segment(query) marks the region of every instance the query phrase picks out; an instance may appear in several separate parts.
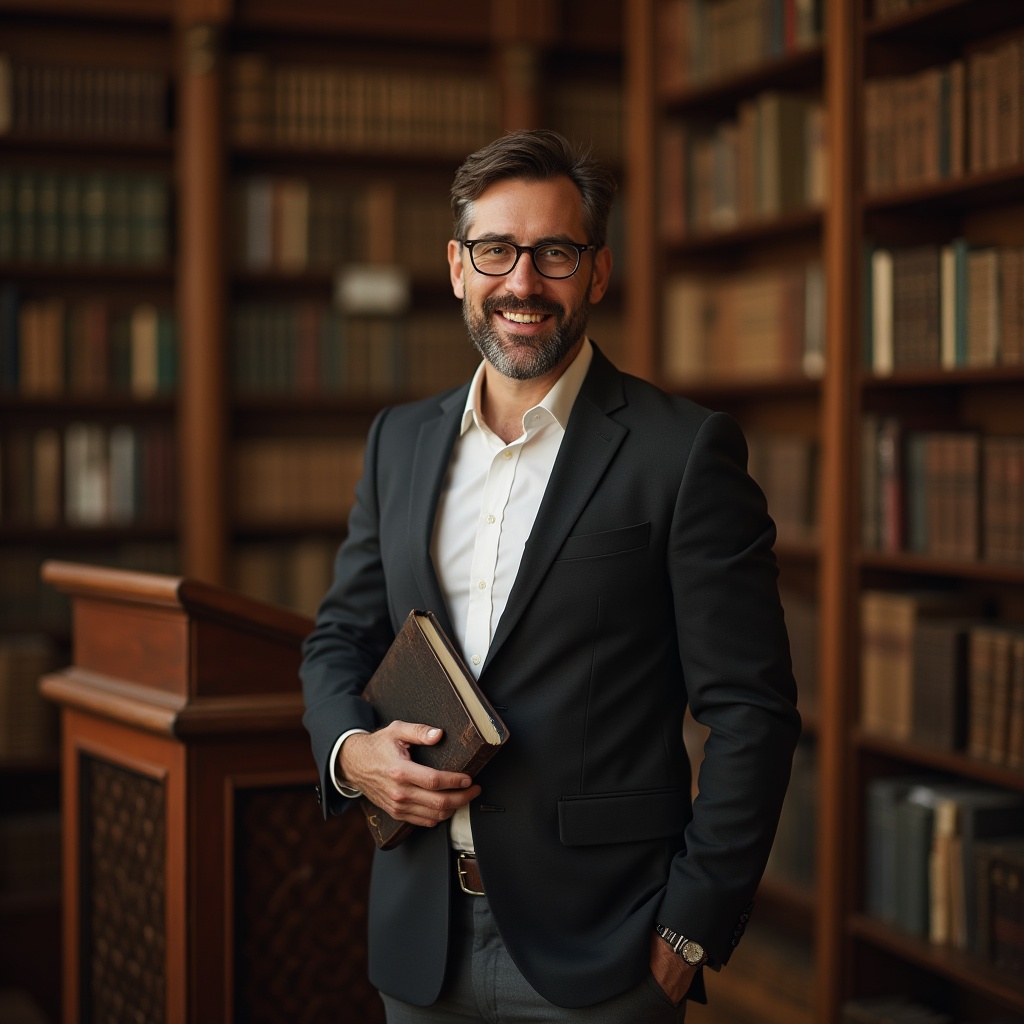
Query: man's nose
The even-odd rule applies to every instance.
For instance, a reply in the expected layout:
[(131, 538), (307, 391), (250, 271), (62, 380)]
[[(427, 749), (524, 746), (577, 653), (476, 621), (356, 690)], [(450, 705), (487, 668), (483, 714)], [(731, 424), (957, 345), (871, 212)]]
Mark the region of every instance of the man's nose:
[(531, 252), (523, 252), (512, 271), (508, 274), (506, 280), (509, 291), (518, 296), (524, 296), (537, 293), (541, 289), (544, 278), (537, 272)]

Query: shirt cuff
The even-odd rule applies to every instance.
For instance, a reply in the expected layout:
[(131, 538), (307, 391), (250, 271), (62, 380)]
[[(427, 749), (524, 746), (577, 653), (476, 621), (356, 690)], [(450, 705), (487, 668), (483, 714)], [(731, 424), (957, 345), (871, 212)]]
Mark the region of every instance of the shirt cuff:
[(342, 796), (351, 799), (362, 795), (361, 791), (348, 786), (337, 774), (338, 758), (341, 748), (347, 738), (354, 734), (367, 734), (368, 730), (356, 728), (344, 732), (338, 739), (332, 749), (330, 759), (331, 779), (335, 787)]

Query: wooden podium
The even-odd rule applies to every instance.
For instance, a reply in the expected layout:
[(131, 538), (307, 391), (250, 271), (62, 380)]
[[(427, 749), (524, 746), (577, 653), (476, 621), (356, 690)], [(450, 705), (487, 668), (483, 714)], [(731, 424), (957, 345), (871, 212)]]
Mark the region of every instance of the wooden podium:
[(61, 710), (65, 1024), (140, 1020), (148, 1024), (368, 1022), (384, 1020), (379, 998), (366, 979), (366, 901), (372, 844), (361, 813), (324, 821), (314, 793), (316, 772), (301, 720), (302, 703), (297, 674), (301, 641), (311, 627), (310, 620), (193, 580), (49, 561), (42, 577), (73, 601), (72, 666), (44, 678), (41, 689)]

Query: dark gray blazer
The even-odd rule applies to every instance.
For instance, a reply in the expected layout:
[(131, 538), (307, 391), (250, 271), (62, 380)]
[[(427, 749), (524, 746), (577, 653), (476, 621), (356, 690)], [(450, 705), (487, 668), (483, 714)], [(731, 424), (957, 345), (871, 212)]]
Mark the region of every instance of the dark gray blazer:
[[(746, 446), (735, 422), (617, 371), (597, 349), (576, 403), (518, 573), (479, 679), (509, 727), (511, 739), (478, 778), (483, 792), (470, 809), (474, 839), (491, 909), (510, 954), (535, 989), (554, 1004), (570, 1007), (597, 1003), (640, 983), (649, 969), (649, 939), (656, 920), (702, 941), (712, 959), (724, 965), (742, 933), (773, 839), (800, 725), (772, 546), (775, 534), (762, 493), (745, 472)], [(322, 778), (325, 814), (342, 812), (351, 804), (330, 783), (329, 751), (343, 730), (375, 725), (360, 692), (411, 608), (431, 608), (455, 637), (429, 554), (434, 515), (467, 394), (465, 386), (441, 396), (384, 411), (372, 425), (347, 539), (336, 556), (335, 577), (305, 646), (301, 673), (307, 709), (304, 719)], [(421, 829), (396, 850), (376, 854), (370, 889), (370, 978), (378, 988), (410, 1003), (428, 1005), (438, 996), (445, 970), (452, 870), (447, 828)], [(710, 730), (696, 803), (691, 807), (691, 772), (681, 733), (686, 704)]]

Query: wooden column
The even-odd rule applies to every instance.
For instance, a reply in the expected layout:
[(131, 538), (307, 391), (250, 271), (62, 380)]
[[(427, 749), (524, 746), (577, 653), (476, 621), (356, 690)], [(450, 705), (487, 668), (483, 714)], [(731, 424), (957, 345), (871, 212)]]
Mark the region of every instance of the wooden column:
[(219, 23), (211, 20), (200, 23), (186, 22), (181, 27), (178, 139), (178, 298), (181, 370), (179, 392), (180, 516), (184, 573), (221, 585), (227, 579), (227, 550), (230, 525), (228, 505), (227, 414), (224, 223), (225, 219), (225, 129), (223, 113), (223, 73)]
[(849, 988), (845, 972), (849, 961), (846, 923), (853, 904), (854, 872), (862, 857), (849, 846), (857, 799), (852, 780), (852, 752), (849, 745), (850, 723), (856, 720), (856, 551), (859, 545), (859, 489), (855, 427), (858, 392), (861, 313), (860, 255), (853, 241), (860, 238), (860, 203), (859, 90), (859, 0), (835, 0), (829, 7), (826, 46), (825, 104), (829, 114), (829, 188), (824, 230), (824, 262), (827, 285), (826, 364), (822, 395), (820, 612), (821, 616), (819, 786), (817, 851), (816, 952), (818, 963), (817, 1021), (838, 1020), (840, 1006)]
[(652, 380), (658, 379), (660, 328), (659, 235), (655, 218), (657, 189), (661, 171), (656, 136), (658, 109), (654, 86), (654, 12), (651, 0), (630, 0), (625, 5), (627, 123), (625, 127), (627, 203), (626, 213), (625, 326), (629, 338), (627, 371)]
[(312, 626), (309, 620), (192, 580), (48, 562), (43, 578), (71, 597), (74, 618), (72, 666), (43, 679), (42, 692), (59, 705), (62, 721), (62, 832), (64, 848), (64, 1018), (67, 1023), (144, 1020), (148, 1024), (211, 1024), (252, 1020), (283, 1024), (306, 1020), (383, 1021), (382, 1005), (366, 974), (366, 908), (372, 841), (359, 811), (324, 822), (313, 790), (317, 775), (301, 720), (302, 702), (297, 676), (301, 641)]

